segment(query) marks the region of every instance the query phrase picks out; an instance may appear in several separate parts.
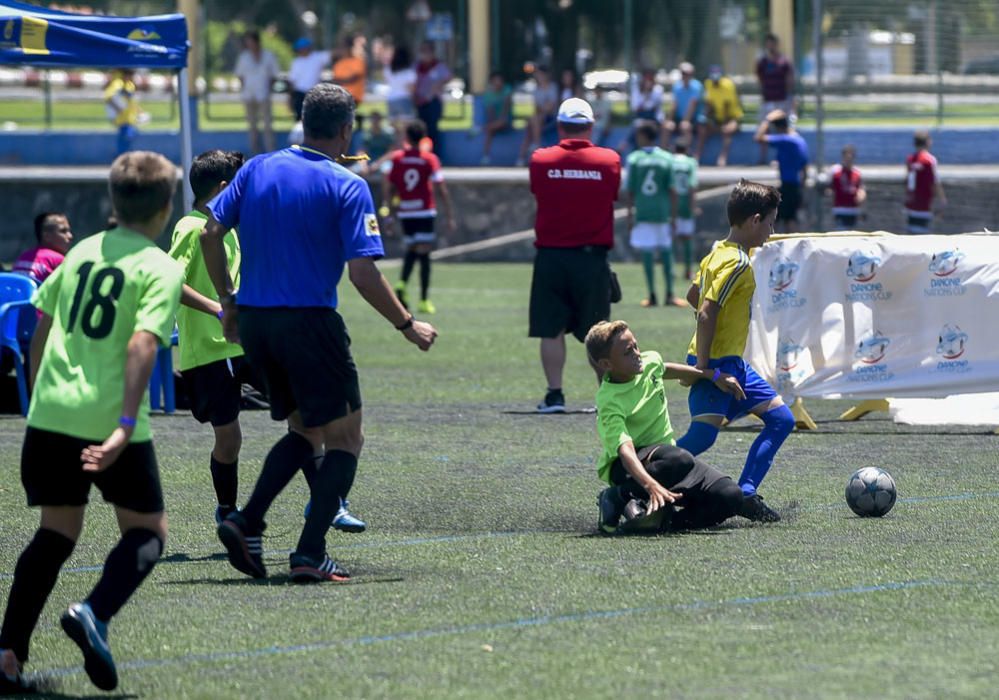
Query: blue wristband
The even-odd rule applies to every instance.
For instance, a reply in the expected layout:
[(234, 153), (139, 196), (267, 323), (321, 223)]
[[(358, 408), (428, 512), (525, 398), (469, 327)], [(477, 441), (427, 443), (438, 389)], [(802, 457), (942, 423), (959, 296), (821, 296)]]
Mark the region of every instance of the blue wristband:
[(721, 377), (722, 373), (720, 369), (721, 368), (716, 368), (712, 377), (712, 382), (717, 383), (717, 382)]
[(223, 319), (224, 311), (223, 309), (220, 309), (217, 313), (216, 315), (219, 321), (220, 320), (221, 321)]
[(122, 415), (119, 420), (119, 424), (123, 427), (130, 427), (134, 428), (137, 424), (137, 418), (132, 418)]

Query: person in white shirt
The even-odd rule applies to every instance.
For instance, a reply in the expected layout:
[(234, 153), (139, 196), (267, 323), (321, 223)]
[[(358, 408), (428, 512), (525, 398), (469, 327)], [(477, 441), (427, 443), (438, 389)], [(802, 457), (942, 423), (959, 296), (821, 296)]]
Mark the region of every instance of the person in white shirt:
[(411, 119), (415, 116), (414, 94), (417, 78), (410, 52), (404, 45), (394, 48), (391, 61), (384, 69), (384, 77), (388, 85), (389, 90), (387, 95), (388, 115), (393, 122)]
[(322, 71), (331, 65), (331, 53), (327, 51), (314, 51), (311, 39), (303, 37), (297, 40), (293, 46), (297, 56), (292, 60), (288, 75), (288, 80), (290, 84), (289, 99), (289, 106), (294, 115), (297, 122), (302, 120), (302, 111), (305, 95), (309, 90), (321, 81)]
[[(273, 53), (261, 47), (259, 31), (249, 30), (244, 34), (243, 41), (244, 50), (239, 54), (234, 72), (241, 82), (241, 96), (245, 107), (249, 130), (251, 151), (257, 153), (273, 151), (275, 147), (272, 122), (271, 96), (273, 84), (278, 74), (278, 63)], [(263, 149), (261, 149), (259, 121), (263, 121)]]

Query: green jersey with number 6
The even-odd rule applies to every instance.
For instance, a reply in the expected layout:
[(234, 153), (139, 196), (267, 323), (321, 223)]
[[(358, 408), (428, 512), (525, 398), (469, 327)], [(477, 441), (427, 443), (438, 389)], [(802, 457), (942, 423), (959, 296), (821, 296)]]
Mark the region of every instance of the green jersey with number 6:
[(673, 158), (673, 188), (678, 197), (677, 210), (677, 218), (682, 219), (690, 219), (694, 217), (691, 205), (690, 193), (696, 189), (698, 185), (697, 179), (698, 161), (687, 154), (675, 154)]
[(668, 152), (658, 147), (651, 147), (637, 150), (631, 153), (626, 160), (627, 172), (627, 188), (633, 198), (635, 206), (635, 221), (649, 223), (669, 223), (671, 218), (670, 189), (671, 185), (673, 156)]
[[(84, 239), (67, 253), (65, 260), (34, 294), (32, 304), (53, 319), (38, 371), (27, 422), (32, 427), (101, 443), (118, 427), (124, 395), (127, 346), (133, 334), (142, 330), (152, 333), (165, 345), (170, 343), (184, 275), (181, 267), (144, 235), (121, 227)], [(150, 440), (148, 392), (144, 393), (131, 442), (142, 442)]]

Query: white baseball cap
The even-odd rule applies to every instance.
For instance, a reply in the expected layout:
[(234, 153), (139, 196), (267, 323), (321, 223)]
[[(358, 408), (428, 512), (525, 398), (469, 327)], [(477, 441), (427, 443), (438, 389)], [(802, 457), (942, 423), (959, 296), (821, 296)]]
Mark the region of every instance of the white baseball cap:
[(593, 111), (591, 107), (585, 100), (578, 98), (570, 98), (561, 103), (559, 108), (557, 118), (557, 122), (577, 124), (591, 124), (595, 122)]

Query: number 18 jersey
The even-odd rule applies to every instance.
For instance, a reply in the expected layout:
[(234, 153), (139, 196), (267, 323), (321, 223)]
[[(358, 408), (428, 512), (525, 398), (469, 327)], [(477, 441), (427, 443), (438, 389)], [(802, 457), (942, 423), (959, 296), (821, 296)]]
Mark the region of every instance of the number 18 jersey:
[[(118, 426), (124, 393), (127, 346), (132, 335), (140, 330), (155, 334), (163, 345), (170, 343), (183, 280), (183, 268), (142, 234), (121, 227), (86, 238), (70, 250), (63, 262), (36, 292), (31, 303), (53, 319), (39, 368), (29, 410), (28, 426), (100, 443)], [(148, 391), (141, 401), (132, 443), (150, 440)]]
[(432, 217), (436, 215), (436, 211), (432, 183), (444, 182), (439, 159), (435, 154), (413, 148), (397, 152), (392, 159), (392, 166), (389, 177), (399, 195), (398, 219), (410, 218)]
[(673, 156), (669, 153), (658, 147), (640, 149), (633, 152), (627, 157), (627, 188), (633, 197), (635, 208), (635, 221), (647, 223), (669, 223), (671, 218), (670, 190), (672, 185)]

